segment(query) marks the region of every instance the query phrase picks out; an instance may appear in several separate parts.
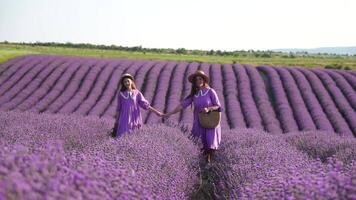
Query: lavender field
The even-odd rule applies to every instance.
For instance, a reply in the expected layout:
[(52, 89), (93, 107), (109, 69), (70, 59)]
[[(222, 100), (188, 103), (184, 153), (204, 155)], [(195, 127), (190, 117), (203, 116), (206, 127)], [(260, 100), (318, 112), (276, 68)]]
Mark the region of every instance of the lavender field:
[[(222, 105), (225, 109), (222, 118), (222, 127), (230, 129), (235, 128), (251, 128), (260, 129), (275, 134), (297, 131), (319, 130), (336, 132), (340, 135), (356, 136), (356, 71), (296, 68), (290, 67), (253, 66), (236, 64), (213, 64), (190, 62), (127, 60), (90, 58), (47, 55), (30, 55), (15, 58), (0, 65), (0, 111), (29, 111), (37, 113), (91, 115), (108, 118), (114, 118), (116, 106), (117, 87), (121, 74), (128, 73), (134, 75), (138, 87), (150, 103), (159, 110), (164, 112), (172, 110), (190, 91), (190, 84), (187, 79), (188, 75), (198, 69), (204, 70), (211, 79), (211, 85), (217, 92)], [(191, 123), (193, 115), (188, 109), (170, 119), (178, 123)], [(160, 118), (150, 113), (143, 113), (144, 123), (154, 123), (161, 122)]]
[[(107, 59), (46, 55), (29, 55), (15, 58), (0, 65), (0, 199), (356, 199), (356, 71), (313, 69), (295, 67), (218, 64), (187, 62)], [(211, 79), (211, 85), (217, 92), (224, 110), (222, 117), (222, 143), (212, 164), (206, 164), (199, 150), (200, 144), (190, 139), (189, 132), (193, 117), (190, 107), (163, 122), (152, 113), (143, 112), (143, 119), (146, 125), (143, 129), (118, 139), (111, 138), (109, 132), (113, 126), (116, 107), (117, 85), (122, 74), (129, 73), (134, 75), (138, 87), (153, 107), (164, 112), (170, 111), (191, 91), (187, 76), (198, 69), (203, 70)]]

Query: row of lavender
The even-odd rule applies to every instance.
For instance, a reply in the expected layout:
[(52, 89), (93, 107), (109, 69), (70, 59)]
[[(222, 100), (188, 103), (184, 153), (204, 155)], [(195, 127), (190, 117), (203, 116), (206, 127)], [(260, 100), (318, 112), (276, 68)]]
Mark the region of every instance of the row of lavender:
[[(27, 112), (0, 112), (0, 158), (0, 191), (0, 199), (356, 199), (356, 138), (342, 138), (334, 133), (313, 131), (292, 133), (281, 136), (268, 134), (256, 129), (237, 128), (224, 132), (220, 149), (215, 155), (213, 163), (206, 165), (199, 161), (198, 146), (188, 139), (185, 129), (172, 123), (145, 126), (142, 130), (126, 135), (118, 140), (111, 138), (107, 132), (115, 122), (111, 119), (100, 119), (95, 116), (85, 116), (38, 114)], [(210, 177), (210, 184), (203, 177), (207, 172)]]
[[(204, 70), (211, 79), (211, 86), (215, 89), (226, 112), (223, 112), (222, 126), (228, 128), (245, 127), (263, 129), (273, 133), (280, 133), (301, 130), (321, 130), (332, 131), (345, 135), (351, 136), (356, 134), (356, 76), (354, 71), (293, 68), (262, 66), (254, 67), (247, 65), (213, 64), (192, 62), (154, 61), (105, 59), (44, 55), (32, 55), (15, 58), (5, 63), (0, 66), (0, 110), (14, 110), (53, 113), (89, 115), (112, 118), (115, 114), (116, 103), (115, 99), (118, 91), (118, 84), (120, 76), (124, 73), (130, 73), (135, 76), (137, 85), (151, 104), (158, 109), (165, 112), (173, 109), (181, 99), (188, 95), (191, 87), (186, 77), (198, 69)], [(172, 116), (171, 120), (176, 122), (191, 123), (193, 116), (189, 107), (178, 115)], [(158, 117), (150, 113), (143, 113), (144, 123), (153, 123), (162, 121)]]

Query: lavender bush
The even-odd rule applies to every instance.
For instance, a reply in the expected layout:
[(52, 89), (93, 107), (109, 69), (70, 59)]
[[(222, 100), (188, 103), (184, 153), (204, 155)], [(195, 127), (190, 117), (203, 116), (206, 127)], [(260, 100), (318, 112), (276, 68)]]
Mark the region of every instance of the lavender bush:
[[(188, 198), (198, 180), (196, 158), (198, 154), (198, 149), (179, 128), (171, 127), (164, 125), (157, 125), (147, 126), (143, 129), (116, 139), (111, 138), (107, 132), (113, 126), (113, 121), (94, 117), (69, 116), (65, 115), (34, 114), (30, 112), (19, 113), (15, 112), (0, 112), (0, 125), (1, 157), (6, 158), (0, 161), (0, 190), (0, 198), (19, 198), (23, 199), (40, 198), (68, 198), (72, 199), (81, 198), (119, 199), (124, 198), (183, 199)], [(26, 193), (32, 193), (33, 196), (26, 197)]]
[[(356, 193), (356, 185), (354, 182), (356, 171), (355, 148), (356, 140), (353, 138), (342, 138), (334, 133), (332, 135), (326, 133), (320, 134), (312, 131), (287, 135), (270, 135), (262, 131), (250, 129), (235, 129), (225, 132), (223, 139), (224, 142), (216, 155), (215, 162), (207, 170), (214, 174), (216, 178), (214, 184), (216, 188), (213, 193), (215, 198), (234, 199), (351, 199), (355, 197)], [(332, 148), (336, 149), (334, 154), (329, 154), (323, 162), (319, 158)], [(309, 152), (322, 152), (315, 156), (311, 156)], [(329, 139), (330, 137), (336, 140)]]

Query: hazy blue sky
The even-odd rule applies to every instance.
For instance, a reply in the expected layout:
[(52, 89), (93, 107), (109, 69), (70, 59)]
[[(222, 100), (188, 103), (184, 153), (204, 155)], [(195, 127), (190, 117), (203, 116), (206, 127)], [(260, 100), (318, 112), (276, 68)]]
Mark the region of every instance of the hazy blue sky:
[(130, 46), (139, 46), (157, 48), (169, 48), (238, 50), (245, 49), (304, 48), (335, 46), (356, 46), (356, 0), (215, 0), (121, 0), (0, 0), (0, 41), (25, 42), (42, 41), (84, 43)]

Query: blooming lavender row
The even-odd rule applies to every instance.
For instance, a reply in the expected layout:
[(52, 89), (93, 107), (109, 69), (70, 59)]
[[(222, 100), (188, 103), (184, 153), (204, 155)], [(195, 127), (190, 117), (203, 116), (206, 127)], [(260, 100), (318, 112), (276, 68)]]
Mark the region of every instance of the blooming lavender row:
[[(87, 115), (95, 115), (99, 116), (102, 111), (103, 113), (103, 111), (110, 100), (108, 93), (110, 86), (110, 84), (114, 84), (113, 81), (114, 80), (113, 76), (117, 75), (119, 66), (122, 64), (122, 61), (116, 61), (118, 60), (110, 62), (110, 67), (109, 67), (103, 70), (106, 70), (103, 75), (103, 76), (107, 78), (98, 78), (99, 84), (93, 89), (97, 91), (95, 92), (92, 92), (93, 94), (90, 94), (89, 100), (92, 104), (92, 106), (88, 106), (89, 110), (85, 111)], [(94, 95), (96, 93), (98, 94)]]
[(23, 197), (24, 192), (30, 193), (40, 198), (49, 198), (53, 197), (60, 198), (79, 198), (120, 199), (130, 195), (131, 199), (135, 198), (158, 199), (187, 199), (198, 180), (196, 158), (198, 154), (198, 149), (179, 128), (162, 125), (145, 126), (142, 130), (124, 136), (117, 140), (111, 138), (107, 132), (113, 124), (113, 120), (99, 118), (95, 116), (84, 117), (73, 115), (66, 115), (36, 114), (29, 112), (0, 112), (0, 156), (7, 158), (0, 160), (0, 186), (0, 198), (10, 196)]
[(344, 76), (344, 77), (347, 81), (352, 86), (355, 91), (356, 91), (356, 81), (355, 76), (353, 76), (345, 71), (343, 70), (335, 70), (335, 71), (343, 76)]
[[(157, 84), (156, 89), (152, 103), (151, 103), (153, 107), (161, 111), (163, 111), (166, 106), (166, 100), (168, 91), (171, 87), (170, 81), (174, 75), (173, 76), (172, 71), (176, 68), (177, 64), (176, 62), (169, 62), (162, 70), (157, 81), (161, 84)], [(147, 119), (147, 123), (157, 123), (162, 121), (162, 119), (154, 114), (152, 113), (148, 113)]]
[[(34, 61), (35, 60), (43, 58), (43, 56), (38, 56), (28, 55), (30, 56), (20, 57), (23, 59), (13, 59), (8, 62), (10, 63), (4, 63), (0, 66), (2, 66), (2, 70), (0, 74), (1, 75), (5, 77), (4, 79), (0, 79), (0, 85), (3, 85), (6, 81), (10, 80), (14, 74), (24, 66), (24, 65)], [(4, 86), (0, 87), (2, 88)]]
[(317, 69), (313, 69), (312, 71), (319, 76), (320, 80), (324, 83), (324, 85), (333, 98), (334, 101), (337, 107), (340, 112), (344, 117), (354, 135), (356, 136), (356, 122), (355, 124), (356, 118), (356, 114), (355, 110), (351, 107), (349, 102), (345, 97), (331, 77), (325, 72), (323, 70)]
[(284, 87), (290, 103), (292, 106), (293, 111), (296, 121), (298, 124), (299, 130), (313, 130), (317, 129), (308, 110), (303, 99), (300, 91), (295, 81), (290, 73), (286, 68), (280, 67), (274, 67), (274, 68), (279, 74), (283, 83)]
[(97, 62), (94, 60), (87, 60), (83, 63), (79, 62), (72, 63), (68, 70), (62, 75), (58, 81), (48, 93), (37, 102), (35, 106), (30, 109), (34, 111), (50, 113), (56, 113), (74, 96), (76, 91), (79, 86), (81, 81), (94, 65)]
[(239, 97), (238, 97), (241, 103), (241, 107), (243, 112), (247, 127), (250, 128), (263, 129), (262, 122), (262, 120), (259, 113), (257, 109), (257, 107), (252, 95), (250, 81), (244, 66), (238, 64), (234, 64), (233, 67), (236, 76), (238, 88), (238, 93)]
[(224, 89), (226, 94), (225, 99), (226, 97), (226, 106), (225, 110), (226, 108), (230, 109), (225, 113), (229, 116), (228, 117), (230, 123), (230, 127), (233, 128), (242, 127), (246, 127), (246, 125), (243, 114), (238, 97), (237, 81), (232, 66), (227, 64), (222, 66), (222, 70), (224, 82)]
[(334, 71), (330, 70), (325, 70), (332, 78), (336, 83), (338, 88), (342, 91), (343, 94), (347, 99), (350, 104), (355, 111), (356, 109), (356, 94), (355, 92), (349, 83), (339, 74)]
[(320, 103), (334, 128), (335, 132), (339, 133), (339, 134), (348, 136), (352, 135), (352, 132), (349, 127), (347, 123), (338, 110), (330, 95), (323, 85), (321, 81), (312, 71), (301, 68), (298, 68), (306, 77), (308, 79), (310, 84), (313, 89), (314, 93), (319, 97), (319, 103)]
[(277, 134), (282, 133), (282, 130), (279, 122), (277, 118), (274, 110), (269, 99), (268, 95), (266, 91), (266, 85), (265, 85), (263, 80), (256, 68), (246, 65), (245, 64), (245, 69), (251, 81), (251, 87), (254, 98), (254, 102), (255, 101), (262, 119), (263, 125), (264, 123), (265, 130), (273, 134)]
[(58, 112), (61, 113), (65, 114), (69, 114), (75, 112), (76, 110), (85, 99), (86, 95), (89, 94), (89, 93), (92, 88), (96, 83), (96, 79), (98, 76), (108, 63), (104, 60), (102, 60), (97, 63), (96, 63), (95, 67), (91, 67), (90, 71), (89, 72), (82, 80), (79, 84), (77, 90), (75, 90), (74, 95), (69, 99), (68, 100)]
[(334, 157), (345, 164), (350, 164), (356, 160), (356, 151), (355, 138), (341, 137), (329, 131), (306, 131), (304, 132), (297, 132), (289, 134), (285, 137), (286, 141), (290, 144), (296, 147), (300, 151), (307, 154), (311, 158), (319, 160), (325, 164), (329, 158)]
[(274, 99), (276, 106), (277, 117), (278, 117), (284, 132), (287, 132), (298, 131), (298, 126), (293, 115), (293, 112), (284, 90), (283, 85), (280, 78), (278, 74), (273, 68), (266, 66), (259, 66), (257, 68), (267, 74), (271, 86)]
[[(224, 199), (350, 199), (354, 198), (356, 187), (354, 183), (356, 168), (355, 152), (356, 140), (352, 138), (345, 139), (338, 136), (334, 133), (332, 135), (321, 132), (308, 131), (301, 134), (298, 132), (283, 136), (271, 135), (265, 133), (258, 130), (248, 129), (235, 129), (225, 132), (222, 138), (224, 142), (216, 156), (217, 162), (212, 165), (213, 170), (210, 170), (219, 177), (213, 182), (216, 187), (216, 197)], [(294, 144), (299, 144), (304, 145), (303, 141), (314, 144), (304, 146), (307, 151), (312, 152), (318, 151), (325, 146), (336, 151), (327, 154), (323, 163), (319, 157), (313, 158), (301, 148), (297, 148)], [(336, 150), (343, 146), (345, 145), (343, 150)], [(330, 136), (335, 140), (330, 140)], [(325, 153), (328, 149), (324, 148)], [(350, 148), (353, 150), (346, 150)], [(338, 151), (342, 152), (340, 155)]]
[(315, 124), (317, 128), (317, 129), (327, 131), (332, 131), (334, 130), (332, 125), (331, 124), (318, 100), (316, 95), (311, 87), (311, 86), (305, 76), (298, 70), (294, 68), (287, 68), (290, 72), (294, 78), (298, 86), (302, 96)]
[(93, 79), (92, 89), (88, 91), (84, 98), (73, 113), (77, 114), (86, 115), (88, 114), (90, 110), (94, 107), (99, 97), (102, 93), (104, 91), (104, 87), (109, 80), (110, 75), (112, 74), (115, 69), (119, 64), (119, 62), (109, 62), (108, 64), (103, 67), (103, 68), (98, 74), (95, 79), (94, 81)]
[[(159, 61), (154, 65), (146, 75), (147, 76), (145, 80), (144, 85), (141, 90), (148, 102), (149, 102), (152, 104), (157, 86), (157, 84), (156, 83), (159, 77), (159, 76), (166, 66), (167, 64), (167, 62), (163, 61)], [(142, 114), (142, 118), (145, 123), (147, 122), (147, 118), (148, 114), (147, 112), (143, 112)]]
[(4, 63), (1, 63), (0, 66), (0, 76), (11, 67), (13, 68), (13, 65), (20, 62), (21, 60), (21, 62), (25, 62), (31, 57), (29, 56), (18, 56), (16, 57), (11, 59)]
[(36, 66), (41, 64), (41, 62), (45, 62), (47, 64), (54, 58), (52, 57), (42, 57), (34, 59), (33, 58), (30, 62), (23, 64), (25, 65), (20, 66), (12, 73), (6, 78), (4, 82), (1, 83), (0, 88), (0, 94), (2, 98), (0, 99), (4, 99), (7, 100), (6, 97), (8, 96), (5, 96), (6, 92), (16, 85), (19, 80), (20, 82), (22, 78), (34, 68), (35, 68), (36, 71)]
[[(164, 111), (165, 112), (169, 112), (173, 110), (179, 103), (181, 99), (183, 88), (184, 74), (187, 69), (188, 63), (186, 62), (181, 62), (176, 64), (178, 64), (178, 65), (173, 72), (173, 76), (171, 78), (170, 86), (166, 100), (167, 101), (167, 105)], [(170, 118), (171, 121), (178, 123), (179, 121), (179, 116), (178, 114), (176, 115), (172, 115)]]
[(50, 64), (46, 63), (42, 63), (38, 66), (34, 68), (35, 70), (28, 73), (13, 87), (4, 95), (2, 96), (7, 97), (5, 101), (5, 98), (0, 100), (3, 108), (6, 110), (15, 108), (21, 102), (39, 88), (39, 86), (55, 69), (57, 67), (65, 62), (62, 58), (58, 58), (51, 62)]

